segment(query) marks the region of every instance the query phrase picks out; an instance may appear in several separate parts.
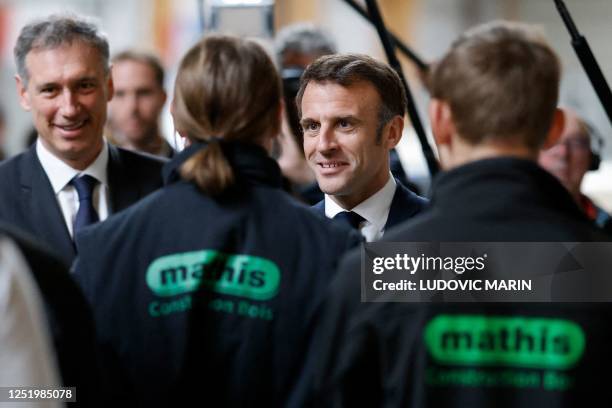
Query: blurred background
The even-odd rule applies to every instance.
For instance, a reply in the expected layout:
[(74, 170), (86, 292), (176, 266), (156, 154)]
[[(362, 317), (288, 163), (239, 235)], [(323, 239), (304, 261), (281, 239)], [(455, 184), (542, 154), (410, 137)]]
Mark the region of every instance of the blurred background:
[[(55, 12), (73, 12), (93, 17), (108, 35), (112, 55), (129, 47), (152, 51), (159, 55), (167, 70), (166, 88), (171, 96), (175, 69), (181, 56), (204, 32), (215, 30), (259, 37), (270, 45), (274, 32), (289, 24), (300, 22), (313, 22), (325, 30), (335, 39), (339, 52), (361, 52), (386, 60), (375, 28), (341, 0), (33, 0), (0, 0), (0, 102), (5, 118), (3, 148), (10, 155), (26, 149), (26, 138), (31, 126), (29, 115), (20, 108), (15, 89), (12, 49), (20, 28), (29, 20)], [(544, 29), (548, 39), (561, 57), (564, 70), (561, 103), (576, 109), (598, 130), (605, 143), (602, 149), (603, 163), (598, 171), (588, 173), (583, 186), (584, 192), (609, 211), (612, 207), (612, 128), (570, 44), (570, 38), (552, 0), (378, 0), (387, 27), (426, 61), (433, 61), (442, 54), (457, 35), (472, 25), (500, 18), (540, 24)], [(612, 48), (609, 43), (612, 33), (612, 0), (564, 0), (577, 25), (586, 37), (608, 80), (612, 80)], [(415, 134), (407, 132), (401, 151), (404, 163), (409, 162), (408, 175), (413, 178), (427, 178), (427, 172)], [(422, 122), (427, 126), (426, 108), (429, 98), (419, 82), (413, 63), (399, 56), (420, 110)], [(167, 105), (163, 117), (164, 136), (174, 145), (175, 139)]]

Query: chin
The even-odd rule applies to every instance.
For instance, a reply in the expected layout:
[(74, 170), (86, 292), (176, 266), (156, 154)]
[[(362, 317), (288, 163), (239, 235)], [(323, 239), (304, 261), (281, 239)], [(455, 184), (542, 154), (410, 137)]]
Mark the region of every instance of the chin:
[(331, 185), (328, 183), (327, 185), (320, 183), (318, 183), (320, 190), (324, 193), (330, 195), (336, 195), (334, 196), (344, 195), (346, 189), (344, 185), (339, 186), (337, 185)]

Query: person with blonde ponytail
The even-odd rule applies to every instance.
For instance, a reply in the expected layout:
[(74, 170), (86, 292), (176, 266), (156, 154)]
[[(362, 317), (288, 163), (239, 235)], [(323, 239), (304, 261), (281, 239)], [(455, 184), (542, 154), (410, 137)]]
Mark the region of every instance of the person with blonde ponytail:
[(104, 380), (104, 401), (128, 401), (140, 406), (167, 406), (181, 399), (195, 398), (212, 406), (286, 406), (297, 383), (315, 323), (316, 310), (341, 255), (360, 241), (359, 235), (342, 225), (332, 225), (281, 190), (281, 171), (269, 154), (281, 122), (281, 80), (265, 50), (253, 41), (229, 36), (207, 35), (184, 55), (177, 74), (171, 110), (177, 132), (185, 139), (187, 147), (164, 167), (165, 187), (128, 210), (78, 236), (79, 257), (74, 266), (75, 275), (92, 306), (96, 325), (101, 376)]

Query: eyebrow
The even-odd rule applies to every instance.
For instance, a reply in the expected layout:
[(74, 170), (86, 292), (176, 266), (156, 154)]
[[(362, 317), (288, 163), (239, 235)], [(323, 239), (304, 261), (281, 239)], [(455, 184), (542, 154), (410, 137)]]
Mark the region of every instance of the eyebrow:
[(47, 83), (40, 84), (35, 87), (36, 90), (39, 91), (46, 88), (51, 87), (56, 87), (58, 84), (55, 82), (45, 82)]
[[(345, 115), (341, 116), (338, 116), (330, 118), (332, 122), (336, 123), (343, 120), (346, 121), (356, 124), (360, 124), (364, 121), (360, 119), (353, 115)], [(318, 123), (318, 121), (309, 118), (305, 118), (300, 121), (300, 125), (302, 126), (306, 126), (313, 123)]]
[[(76, 84), (77, 84), (88, 81), (99, 83), (98, 77), (94, 76), (84, 76), (79, 78), (78, 78), (73, 81), (70, 82)], [(59, 86), (59, 82), (50, 81), (52, 82), (46, 82), (39, 85), (34, 89), (38, 90), (41, 90), (47, 87), (55, 87)]]
[(79, 78), (74, 81), (75, 83), (79, 83), (89, 81), (98, 83), (100, 82), (97, 76), (84, 76)]
[(308, 118), (307, 118), (300, 120), (300, 125), (303, 127), (305, 127), (313, 123), (316, 123), (316, 121), (312, 119)]
[(347, 121), (354, 123), (359, 123), (363, 121), (359, 119), (355, 116), (351, 115), (346, 115), (342, 116), (334, 117), (333, 120), (337, 122), (342, 120)]
[(343, 115), (345, 116), (341, 116), (333, 117), (332, 120), (334, 125), (338, 124), (340, 121), (344, 121), (348, 122), (351, 126), (356, 127), (362, 124), (363, 120), (356, 117), (357, 116), (349, 115)]

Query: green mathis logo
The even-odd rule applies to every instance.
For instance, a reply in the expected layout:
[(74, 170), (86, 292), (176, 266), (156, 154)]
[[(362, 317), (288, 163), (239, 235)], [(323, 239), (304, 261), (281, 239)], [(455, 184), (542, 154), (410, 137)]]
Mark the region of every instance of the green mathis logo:
[(202, 285), (206, 288), (218, 293), (232, 295), (257, 300), (268, 300), (277, 294), (280, 282), (280, 271), (275, 263), (265, 258), (247, 255), (234, 255), (226, 254), (213, 250), (199, 250), (195, 251), (168, 255), (159, 258), (152, 262), (146, 271), (146, 282), (149, 288), (158, 296), (167, 297), (195, 291)]
[(512, 317), (469, 315), (440, 315), (428, 322), (424, 334), (425, 344), (430, 354), (439, 364), (464, 365), (509, 366), (548, 369), (569, 369), (579, 361), (583, 354), (585, 346), (585, 336), (581, 327), (572, 321), (561, 319), (522, 317)]

